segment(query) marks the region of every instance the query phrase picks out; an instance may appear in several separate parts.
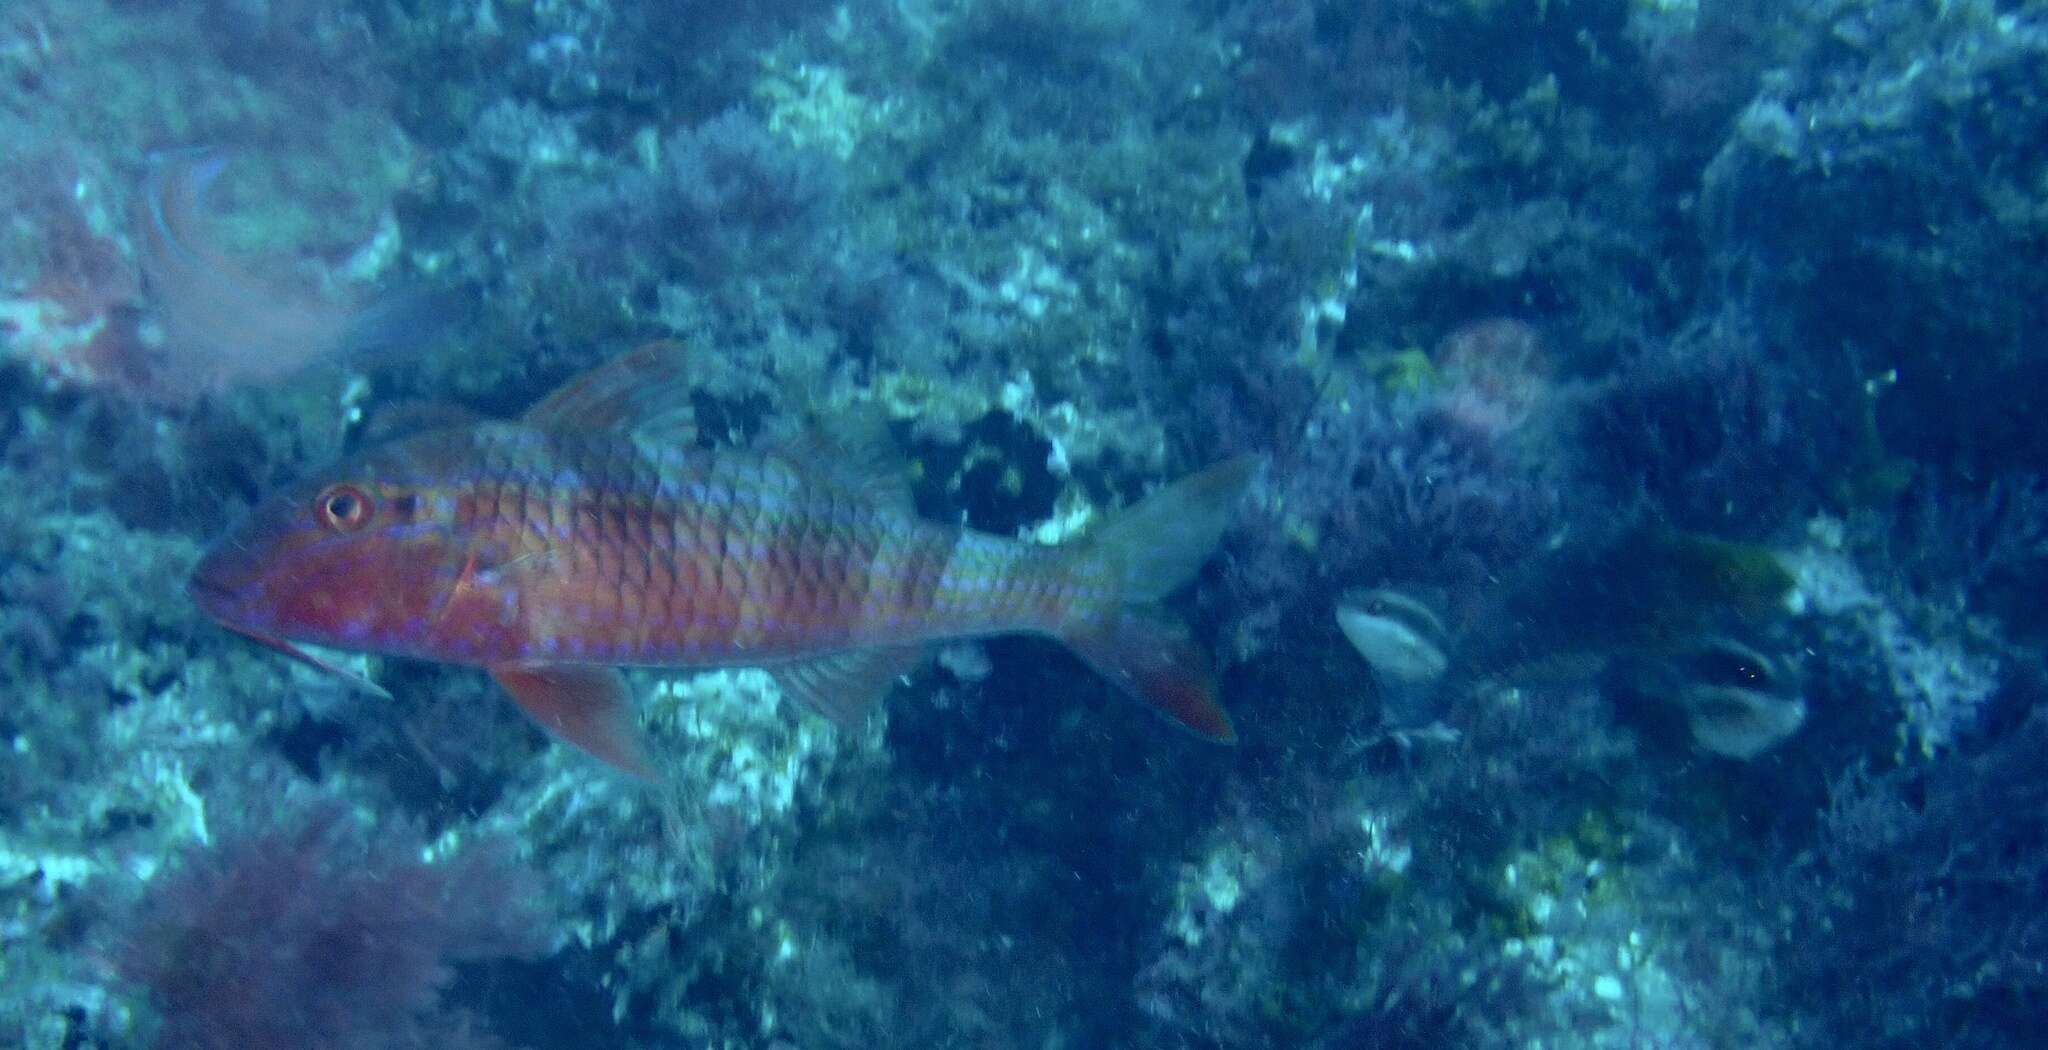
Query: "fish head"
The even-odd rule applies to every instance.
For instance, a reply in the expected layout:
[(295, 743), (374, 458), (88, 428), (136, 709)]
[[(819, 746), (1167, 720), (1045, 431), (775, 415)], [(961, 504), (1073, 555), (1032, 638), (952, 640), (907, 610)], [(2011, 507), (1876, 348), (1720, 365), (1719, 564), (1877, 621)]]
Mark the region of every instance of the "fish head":
[(1740, 760), (1749, 760), (1778, 745), (1800, 728), (1807, 714), (1797, 666), (1730, 637), (1716, 635), (1699, 640), (1672, 656), (1671, 669), (1676, 672), (1676, 699), (1686, 715), (1695, 742), (1712, 753)]
[(402, 448), (353, 457), (265, 497), (243, 522), (233, 527), (202, 556), (187, 586), (195, 605), (223, 626), (303, 659), (311, 659), (291, 645), (296, 642), (374, 652), (410, 655), (418, 650), (426, 625), (458, 584), (467, 555), (454, 529), (454, 500), (447, 494), (406, 479), (417, 472), (400, 469), (407, 459)]
[(1334, 612), (1340, 630), (1378, 675), (1404, 685), (1431, 686), (1447, 672), (1449, 661), (1450, 637), (1443, 623), (1426, 601), (1391, 587), (1348, 592), (1339, 599)]

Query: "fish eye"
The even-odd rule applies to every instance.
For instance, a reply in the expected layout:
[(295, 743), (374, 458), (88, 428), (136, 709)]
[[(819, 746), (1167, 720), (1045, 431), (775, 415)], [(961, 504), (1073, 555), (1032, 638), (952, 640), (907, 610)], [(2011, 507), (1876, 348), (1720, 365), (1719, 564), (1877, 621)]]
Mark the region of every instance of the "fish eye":
[(1694, 663), (1695, 673), (1703, 680), (1711, 684), (1747, 688), (1768, 688), (1773, 677), (1770, 665), (1760, 659), (1739, 651), (1724, 649), (1710, 649), (1697, 654)]
[(342, 531), (353, 531), (367, 523), (373, 511), (373, 504), (370, 496), (360, 488), (349, 484), (337, 484), (324, 489), (316, 499), (316, 505), (323, 520), (330, 528)]

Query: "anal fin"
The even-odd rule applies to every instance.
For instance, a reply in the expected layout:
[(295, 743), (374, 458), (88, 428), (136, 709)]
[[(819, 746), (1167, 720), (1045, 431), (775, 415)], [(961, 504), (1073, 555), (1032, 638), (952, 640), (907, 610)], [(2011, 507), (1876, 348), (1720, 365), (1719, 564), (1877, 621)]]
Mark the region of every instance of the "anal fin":
[(798, 700), (846, 730), (858, 727), (899, 677), (913, 668), (924, 655), (922, 646), (899, 646), (851, 650), (772, 666), (767, 669), (784, 694)]
[(641, 779), (654, 779), (641, 736), (633, 723), (628, 691), (623, 679), (615, 669), (584, 665), (528, 665), (504, 664), (489, 668), (491, 675), (529, 717), (551, 734), (574, 745), (611, 766)]

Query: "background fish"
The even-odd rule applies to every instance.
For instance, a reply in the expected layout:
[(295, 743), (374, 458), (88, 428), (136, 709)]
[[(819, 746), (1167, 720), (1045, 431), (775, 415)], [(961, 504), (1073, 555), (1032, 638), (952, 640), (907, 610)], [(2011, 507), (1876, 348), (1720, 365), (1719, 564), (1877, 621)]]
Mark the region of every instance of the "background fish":
[(1448, 670), (1453, 638), (1439, 616), (1425, 602), (1392, 587), (1352, 591), (1340, 597), (1333, 613), (1341, 632), (1373, 669), (1386, 722), (1400, 729), (1428, 725), (1440, 712), (1440, 684)]
[(149, 157), (131, 225), (137, 258), (155, 315), (163, 331), (163, 345), (136, 385), (152, 397), (178, 404), (236, 383), (271, 383), (323, 359), (361, 359), (417, 346), (443, 330), (467, 309), (467, 294), (452, 289), (407, 289), (370, 298), (360, 288), (323, 294), (252, 260), (239, 259), (224, 249), (209, 229), (206, 198), (209, 190), (230, 165), (228, 154), (214, 149), (188, 148), (155, 152)]
[(623, 356), (554, 392), (517, 421), (438, 429), (382, 445), (272, 496), (199, 563), (189, 587), (200, 608), (232, 630), (327, 668), (295, 642), (483, 666), (544, 727), (617, 767), (646, 776), (649, 764), (629, 720), (619, 666), (767, 665), (787, 692), (842, 723), (854, 721), (936, 640), (1025, 631), (1057, 637), (1119, 686), (1199, 735), (1221, 742), (1235, 740), (1206, 663), (1183, 630), (1148, 606), (1190, 579), (1212, 552), (1256, 466), (1250, 457), (1225, 461), (1152, 495), (1081, 546), (1049, 548), (918, 520), (877, 436), (847, 435), (766, 453), (697, 450), (673, 347), (657, 345)]

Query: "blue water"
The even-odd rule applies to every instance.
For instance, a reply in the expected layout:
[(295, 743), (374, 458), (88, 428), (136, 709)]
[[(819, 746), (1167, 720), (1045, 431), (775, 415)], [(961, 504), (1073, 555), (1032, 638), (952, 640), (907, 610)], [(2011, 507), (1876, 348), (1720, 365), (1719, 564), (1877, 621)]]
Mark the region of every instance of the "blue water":
[[(0, 15), (0, 1046), (36, 1048), (899, 1047), (2002, 1047), (2034, 1044), (2048, 989), (2048, 627), (2035, 598), (2048, 584), (2048, 367), (2048, 10), (2015, 0), (1377, 0), (904, 0), (872, 2), (9, 0)], [(835, 725), (756, 668), (632, 669), (626, 680), (655, 775), (627, 777), (536, 727), (476, 667), (325, 650), (384, 697), (229, 632), (194, 605), (188, 574), (267, 494), (409, 432), (510, 418), (584, 371), (657, 339), (681, 345), (696, 436), (667, 427), (657, 441), (906, 477), (920, 517), (1032, 542), (1077, 544), (1168, 481), (1240, 454), (1261, 467), (1201, 574), (1143, 620), (1206, 653), (1238, 741), (1219, 745), (1161, 720), (1050, 638), (977, 636), (933, 647), (867, 717)], [(847, 420), (885, 423), (881, 452), (818, 453)]]

